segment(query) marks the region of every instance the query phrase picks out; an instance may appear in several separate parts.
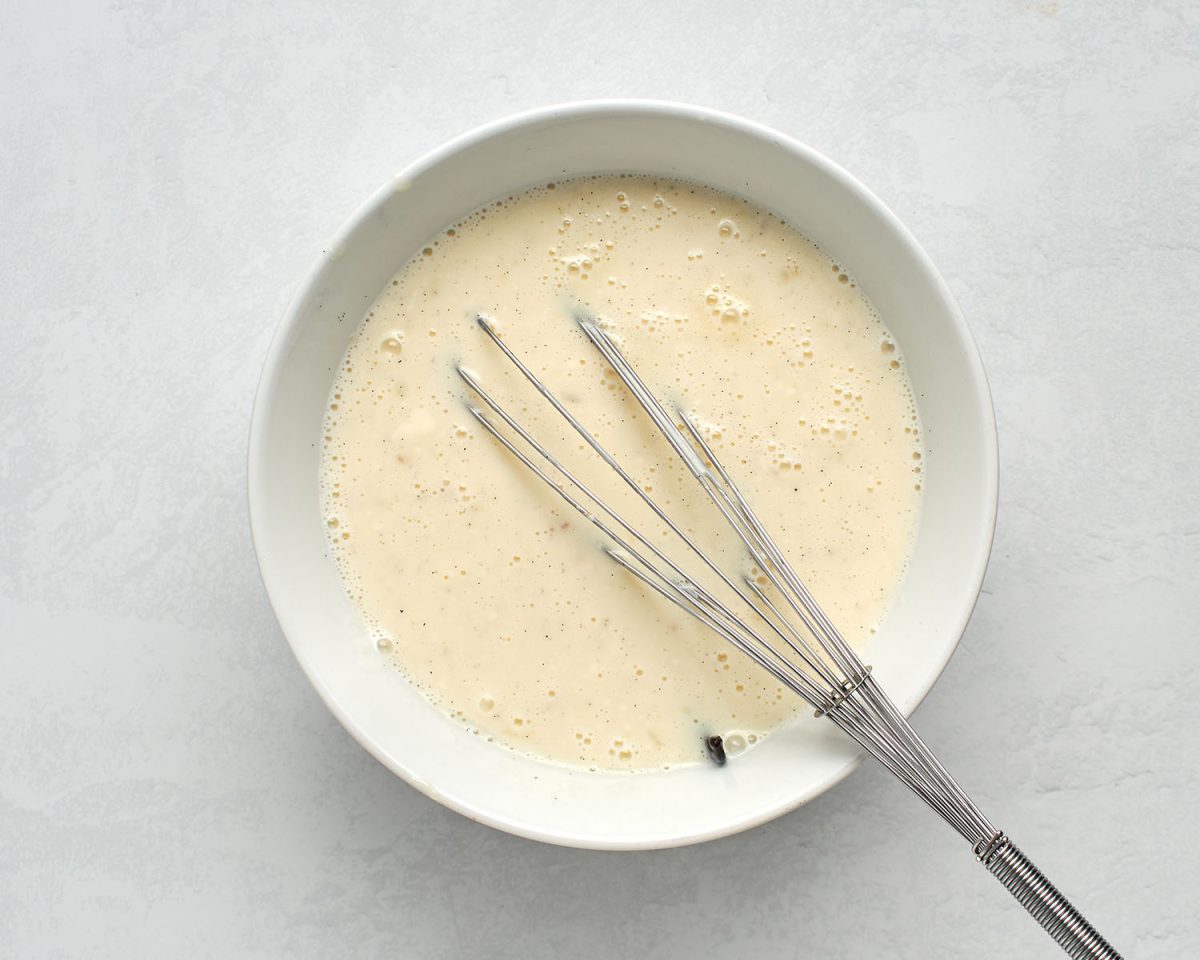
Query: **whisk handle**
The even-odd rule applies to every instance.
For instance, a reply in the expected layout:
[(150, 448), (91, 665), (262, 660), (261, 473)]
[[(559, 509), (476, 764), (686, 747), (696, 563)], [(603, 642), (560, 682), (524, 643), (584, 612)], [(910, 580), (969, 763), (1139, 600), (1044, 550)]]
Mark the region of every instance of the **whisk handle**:
[(1073, 960), (1121, 960), (1120, 954), (1092, 927), (1082, 915), (1006, 836), (999, 834), (978, 857), (987, 868), (1050, 935)]

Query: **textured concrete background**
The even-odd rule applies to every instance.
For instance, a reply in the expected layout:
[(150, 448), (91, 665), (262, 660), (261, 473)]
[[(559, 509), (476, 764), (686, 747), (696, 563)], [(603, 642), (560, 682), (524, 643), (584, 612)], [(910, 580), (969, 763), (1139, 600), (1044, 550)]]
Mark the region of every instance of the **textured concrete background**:
[(652, 958), (1056, 956), (1055, 949), (941, 823), (879, 770), (868, 768), (803, 810), (751, 833), (686, 850), (604, 855), (542, 846), (472, 824), (403, 785), (359, 748), (328, 714), (295, 665), (261, 590), (247, 528), (244, 465), (252, 393), (275, 322), (326, 238), (375, 186), (443, 139), (509, 112), (557, 101), (613, 95), (673, 98), (723, 108), (776, 126), (838, 159), (899, 213), (945, 273), (976, 333), (996, 397), (1002, 464), (1000, 524), (984, 595), (960, 651), (918, 715), (918, 725), (982, 804), (1130, 957), (1171, 959), (1200, 953), (1194, 812), (1200, 802), (1197, 616), (1200, 549), (1200, 325), (1200, 8), (1192, 4), (1009, 2), (962, 4), (757, 3), (177, 3), (135, 0), (59, 5), (9, 0), (0, 12), (0, 956)]

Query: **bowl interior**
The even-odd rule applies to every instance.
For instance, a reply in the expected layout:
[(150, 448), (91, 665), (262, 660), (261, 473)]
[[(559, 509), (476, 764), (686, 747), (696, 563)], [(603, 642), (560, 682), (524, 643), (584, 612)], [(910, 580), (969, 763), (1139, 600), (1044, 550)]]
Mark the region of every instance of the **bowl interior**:
[(916, 395), (926, 444), (924, 505), (910, 569), (866, 659), (902, 709), (910, 713), (935, 681), (956, 645), (977, 596), (991, 542), (996, 498), (996, 440), (990, 400), (977, 352), (944, 283), (911, 237), (879, 202), (829, 161), (763, 127), (697, 109), (664, 104), (618, 103), (560, 107), (506, 121), (460, 139), (408, 169), (366, 204), (336, 238), (293, 303), (273, 343), (256, 402), (250, 449), (250, 504), (255, 544), (270, 600), (300, 663), (330, 708), (365, 747), (414, 786), (468, 816), (524, 836), (577, 846), (627, 848), (670, 846), (733, 833), (787, 811), (834, 784), (854, 766), (857, 751), (829, 723), (803, 719), (721, 770), (704, 766), (649, 774), (591, 774), (541, 763), (487, 743), (442, 715), (377, 656), (328, 556), (317, 491), (319, 433), (334, 369), (365, 311), (392, 274), (435, 232), (489, 201), (551, 179), (606, 172), (639, 172), (699, 181), (744, 197), (786, 219), (850, 269), (902, 347)]

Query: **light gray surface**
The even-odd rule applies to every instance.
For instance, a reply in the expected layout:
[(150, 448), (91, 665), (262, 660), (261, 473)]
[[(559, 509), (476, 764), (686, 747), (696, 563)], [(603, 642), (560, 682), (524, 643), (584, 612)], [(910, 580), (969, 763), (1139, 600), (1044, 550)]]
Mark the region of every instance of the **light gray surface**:
[(579, 957), (1054, 957), (1055, 949), (941, 823), (880, 771), (866, 768), (809, 807), (751, 833), (687, 850), (604, 855), (542, 846), (474, 825), (403, 785), (362, 751), (328, 714), (293, 662), (258, 581), (245, 515), (245, 441), (254, 385), (275, 323), (304, 271), (348, 212), (402, 165), (452, 135), (515, 110), (586, 96), (654, 96), (714, 105), (776, 126), (842, 162), (899, 213), (946, 275), (976, 333), (995, 395), (1001, 442), (1001, 516), (985, 592), (960, 651), (916, 718), (920, 729), (981, 803), (1128, 956), (1174, 958), (1200, 952), (1193, 811), (1200, 802), (1196, 635), (1200, 508), (1196, 313), (1200, 295), (1200, 53), (1195, 5), (1063, 4), (1043, 0), (915, 10), (900, 2), (738, 5), (281, 3), (270, 5), (128, 2), (58, 11), (26, 1), (0, 10), (0, 632), (0, 956)]

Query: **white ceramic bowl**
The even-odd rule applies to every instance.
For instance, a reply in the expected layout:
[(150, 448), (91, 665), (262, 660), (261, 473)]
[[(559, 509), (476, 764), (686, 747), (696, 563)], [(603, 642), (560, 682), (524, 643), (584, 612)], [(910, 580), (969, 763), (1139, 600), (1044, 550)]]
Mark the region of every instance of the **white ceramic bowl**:
[(855, 767), (859, 752), (830, 723), (805, 718), (722, 769), (700, 766), (657, 774), (591, 774), (541, 763), (485, 742), (442, 715), (377, 656), (328, 556), (318, 497), (318, 439), (334, 369), (365, 310), (395, 271), (433, 234), (487, 202), (545, 181), (601, 172), (640, 172), (700, 181), (744, 197), (781, 216), (849, 267), (901, 345), (917, 398), (926, 447), (923, 509), (911, 564), (896, 601), (866, 657), (903, 711), (911, 712), (936, 681), (956, 646), (975, 603), (990, 549), (997, 497), (997, 446), (989, 391), (972, 338), (944, 282), (910, 234), (873, 195), (825, 157), (774, 131), (727, 115), (673, 103), (605, 101), (551, 107), (492, 124), (439, 148), (395, 177), (349, 220), (305, 280), (273, 340), (256, 399), (249, 449), (249, 499), (254, 542), (270, 601), (299, 662), (330, 709), (363, 746), (414, 787), (471, 818), (529, 838), (582, 847), (625, 849), (666, 847), (732, 834), (790, 811), (837, 782)]

